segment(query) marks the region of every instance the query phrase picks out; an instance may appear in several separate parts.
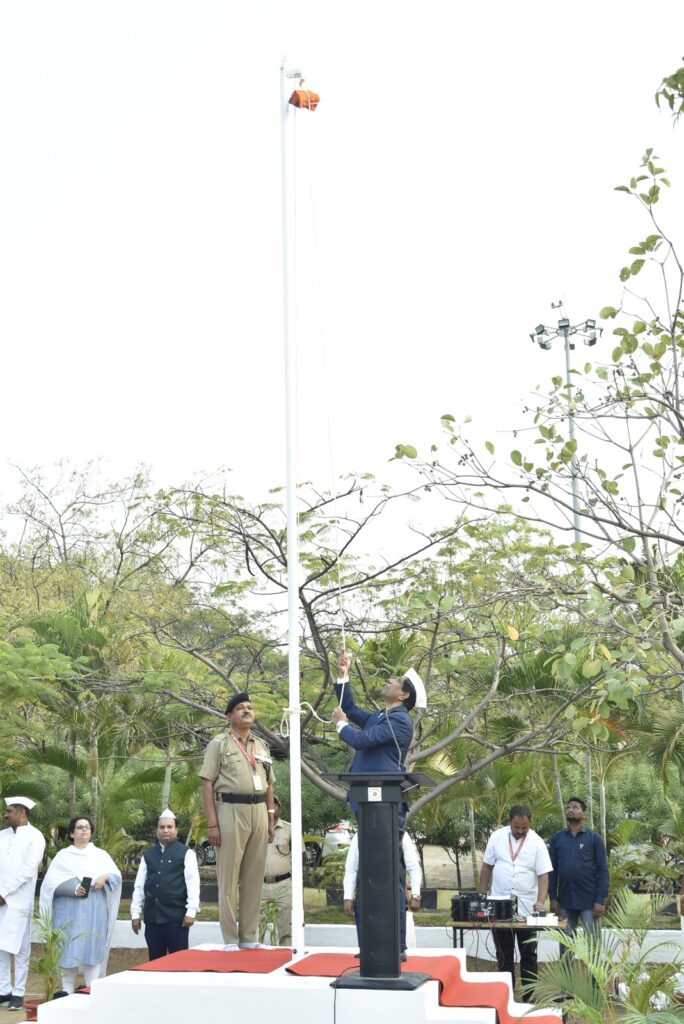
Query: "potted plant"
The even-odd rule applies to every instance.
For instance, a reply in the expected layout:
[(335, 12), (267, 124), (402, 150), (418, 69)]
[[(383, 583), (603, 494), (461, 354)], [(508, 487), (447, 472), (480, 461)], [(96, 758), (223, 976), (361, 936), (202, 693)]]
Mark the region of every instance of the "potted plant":
[[(564, 955), (544, 965), (533, 991), (533, 1000), (540, 1006), (559, 1006), (572, 1019), (588, 1024), (651, 1024), (655, 1019), (665, 1024), (683, 1019), (677, 996), (683, 964), (679, 944), (668, 941), (653, 943), (648, 936), (669, 897), (663, 894), (652, 894), (650, 899), (625, 888), (615, 898), (606, 912), (601, 929), (597, 934), (589, 934), (581, 926), (571, 937), (561, 930), (549, 929), (544, 936), (561, 944)], [(656, 950), (666, 950), (665, 962), (654, 962), (652, 955)]]
[(36, 910), (32, 918), (33, 935), (40, 946), (40, 952), (33, 964), (33, 969), (42, 978), (43, 991), (41, 999), (25, 1000), (26, 1020), (37, 1020), (37, 1007), (43, 1002), (50, 1001), (61, 988), (61, 974), (59, 963), (69, 939), (65, 927), (54, 925), (52, 910)]
[(261, 937), (261, 941), (266, 945), (277, 946), (279, 941), (278, 922), (278, 917), (279, 911), (278, 904), (273, 900), (264, 900), (262, 899), (259, 918), (259, 933)]

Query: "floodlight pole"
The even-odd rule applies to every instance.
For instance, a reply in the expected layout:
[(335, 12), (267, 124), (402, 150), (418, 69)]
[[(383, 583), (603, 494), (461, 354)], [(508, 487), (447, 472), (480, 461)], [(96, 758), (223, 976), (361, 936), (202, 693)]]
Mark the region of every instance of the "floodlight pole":
[[(575, 348), (571, 338), (576, 336), (582, 337), (586, 345), (592, 346), (596, 343), (602, 332), (602, 328), (596, 326), (596, 321), (589, 319), (577, 325), (571, 325), (569, 319), (563, 316), (563, 300), (557, 303), (551, 303), (551, 309), (559, 310), (561, 315), (556, 328), (548, 327), (543, 324), (538, 325), (530, 335), (531, 339), (539, 344), (542, 349), (549, 350), (554, 339), (562, 337), (564, 345), (566, 374), (566, 385), (568, 408), (567, 417), (568, 435), (571, 442), (575, 442), (573, 387), (571, 359), (571, 350)], [(574, 450), (570, 462), (574, 542), (579, 545), (582, 537), (580, 525), (580, 506), (578, 488), (578, 461)]]
[[(570, 338), (570, 329), (568, 324), (562, 328), (562, 333), (564, 344), (566, 372), (566, 382), (568, 401), (568, 413), (567, 417), (568, 427), (568, 435), (571, 442), (575, 442), (574, 416), (573, 387), (571, 373)], [(581, 539), (578, 486), (578, 466), (575, 451), (573, 451), (571, 458), (571, 481), (573, 512), (573, 525), (574, 539), (576, 544), (580, 543)]]

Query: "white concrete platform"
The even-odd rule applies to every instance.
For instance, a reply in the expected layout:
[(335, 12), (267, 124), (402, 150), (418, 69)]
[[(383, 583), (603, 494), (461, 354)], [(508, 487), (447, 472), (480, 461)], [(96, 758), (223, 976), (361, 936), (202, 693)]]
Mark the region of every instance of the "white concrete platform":
[[(283, 1024), (353, 1024), (369, 1019), (391, 1019), (393, 1024), (496, 1024), (495, 1009), (442, 1007), (438, 1003), (439, 983), (430, 980), (414, 991), (333, 989), (330, 977), (300, 977), (288, 974), (282, 967), (269, 974), (215, 973), (162, 973), (127, 971), (95, 981), (90, 995), (75, 995), (41, 1005), (38, 1010), (38, 1024), (147, 1024), (159, 1017), (166, 1024), (185, 1024), (198, 1018), (226, 1020), (238, 1015), (262, 1024), (274, 1019)], [(452, 955), (460, 960), (463, 979), (471, 981), (505, 981), (510, 986), (509, 977), (495, 972), (471, 973), (465, 970), (465, 951), (435, 948), (410, 951), (422, 956)], [(508, 1007), (513, 1016), (532, 1021), (544, 1010), (531, 1011), (528, 1005), (514, 1003), (511, 996)], [(306, 950), (300, 959), (312, 952), (345, 952), (345, 949), (316, 946)], [(222, 948), (214, 944), (203, 944), (198, 948), (211, 949)]]

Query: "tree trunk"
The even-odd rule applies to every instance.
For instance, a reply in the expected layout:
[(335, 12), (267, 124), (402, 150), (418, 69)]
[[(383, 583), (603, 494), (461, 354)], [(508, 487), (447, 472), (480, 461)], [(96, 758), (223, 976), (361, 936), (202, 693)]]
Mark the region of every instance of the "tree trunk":
[(587, 824), (590, 829), (594, 829), (593, 806), (592, 783), (591, 756), (590, 748), (585, 748), (584, 755), (584, 763), (585, 787), (587, 810), (586, 814)]
[(459, 852), (458, 847), (454, 847), (455, 859), (456, 872), (457, 888), (460, 891), (462, 887), (462, 883)]
[(606, 794), (605, 775), (601, 774), (599, 778), (599, 802), (600, 824), (600, 831), (605, 844), (607, 842), (606, 802)]
[(468, 807), (469, 835), (471, 851), (471, 863), (473, 874), (473, 887), (476, 888), (478, 883), (479, 873), (476, 845), (475, 826), (474, 804), (472, 800), (467, 800)]
[(91, 801), (90, 816), (93, 822), (95, 832), (97, 831), (98, 805), (98, 780), (99, 758), (98, 740), (97, 731), (94, 726), (90, 729), (89, 746), (89, 765)]
[[(69, 773), (68, 780), (68, 811), (70, 819), (76, 816), (76, 778), (73, 773)], [(76, 758), (76, 742), (73, 733), (70, 737), (69, 747), (69, 751), (72, 757)]]
[(171, 738), (169, 735), (167, 747), (167, 753), (164, 779), (161, 797), (161, 805), (158, 812), (160, 813), (170, 806), (171, 773), (175, 748)]
[(560, 780), (557, 755), (555, 752), (551, 755), (552, 763), (552, 767), (555, 795), (561, 818), (562, 820), (564, 818), (565, 808)]

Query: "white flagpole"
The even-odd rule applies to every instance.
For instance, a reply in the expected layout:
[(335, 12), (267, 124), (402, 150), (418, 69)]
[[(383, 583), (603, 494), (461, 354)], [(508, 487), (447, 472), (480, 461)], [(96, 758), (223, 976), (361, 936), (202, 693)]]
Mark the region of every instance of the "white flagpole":
[(290, 151), (288, 125), (296, 111), (288, 104), (293, 80), (301, 77), (300, 71), (287, 69), (285, 57), (280, 66), (283, 235), (283, 308), (286, 408), (286, 475), (288, 602), (288, 651), (289, 679), (288, 716), (290, 743), (290, 794), (292, 837), (292, 944), (295, 951), (302, 952), (304, 947), (303, 864), (303, 844), (301, 786), (300, 692), (299, 687), (299, 600), (298, 594), (299, 558), (297, 511), (296, 406), (296, 339), (293, 327), (293, 274), (294, 256), (290, 230), (292, 199), (290, 192)]

